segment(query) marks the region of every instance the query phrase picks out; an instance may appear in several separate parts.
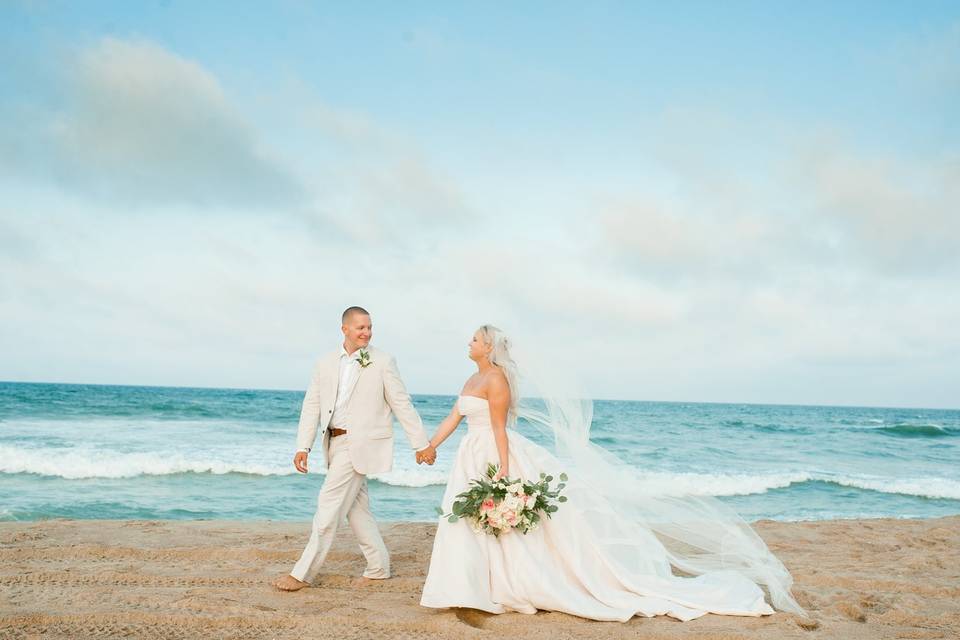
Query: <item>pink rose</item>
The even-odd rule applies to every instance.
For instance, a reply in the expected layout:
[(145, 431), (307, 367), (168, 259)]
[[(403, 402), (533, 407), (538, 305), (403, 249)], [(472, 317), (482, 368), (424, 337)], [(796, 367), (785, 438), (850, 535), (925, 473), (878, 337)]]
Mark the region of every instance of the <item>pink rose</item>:
[(488, 498), (483, 501), (481, 507), (481, 511), (489, 511), (494, 509), (494, 501), (492, 498)]

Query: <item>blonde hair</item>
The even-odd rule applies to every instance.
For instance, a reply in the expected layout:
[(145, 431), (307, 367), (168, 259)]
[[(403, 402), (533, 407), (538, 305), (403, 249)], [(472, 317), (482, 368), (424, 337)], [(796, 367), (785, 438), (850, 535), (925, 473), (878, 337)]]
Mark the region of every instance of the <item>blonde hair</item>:
[(510, 402), (508, 414), (508, 424), (515, 422), (517, 408), (519, 401), (519, 373), (518, 368), (510, 353), (511, 341), (501, 329), (492, 325), (486, 324), (481, 326), (478, 330), (483, 340), (484, 344), (492, 347), (488, 357), (491, 363), (501, 369), (507, 380), (510, 391)]

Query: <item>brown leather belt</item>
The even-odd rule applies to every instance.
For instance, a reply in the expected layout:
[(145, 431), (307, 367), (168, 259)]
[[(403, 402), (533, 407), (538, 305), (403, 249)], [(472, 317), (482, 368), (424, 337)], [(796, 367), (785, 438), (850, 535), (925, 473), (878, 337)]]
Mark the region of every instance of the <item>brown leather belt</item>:
[(337, 428), (330, 427), (329, 430), (331, 437), (334, 437), (346, 434), (348, 430)]

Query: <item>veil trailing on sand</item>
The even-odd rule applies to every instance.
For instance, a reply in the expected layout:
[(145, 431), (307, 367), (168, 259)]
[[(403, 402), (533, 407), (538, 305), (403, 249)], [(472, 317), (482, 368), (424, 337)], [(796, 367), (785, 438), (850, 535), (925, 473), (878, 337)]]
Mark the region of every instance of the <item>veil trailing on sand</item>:
[(552, 367), (535, 366), (525, 355), (520, 361), (520, 387), (524, 394), (516, 408), (517, 429), (533, 428), (552, 441), (557, 458), (561, 461), (571, 481), (582, 485), (590, 497), (587, 517), (598, 541), (621, 567), (636, 566), (639, 541), (649, 539), (649, 532), (655, 534), (673, 568), (691, 576), (726, 570), (738, 571), (768, 591), (772, 605), (780, 610), (807, 616), (791, 594), (792, 576), (745, 520), (719, 499), (709, 496), (664, 493), (662, 485), (654, 485), (636, 468), (589, 440), (594, 406)]

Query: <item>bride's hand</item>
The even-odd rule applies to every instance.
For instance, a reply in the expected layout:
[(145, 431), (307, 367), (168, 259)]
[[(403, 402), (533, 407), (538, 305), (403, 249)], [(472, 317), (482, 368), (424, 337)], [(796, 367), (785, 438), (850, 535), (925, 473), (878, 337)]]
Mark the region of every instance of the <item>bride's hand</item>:
[(493, 480), (495, 482), (503, 478), (509, 477), (509, 470), (506, 466), (501, 466), (500, 469), (494, 477)]
[(417, 451), (415, 455), (416, 461), (418, 465), (424, 462), (431, 466), (435, 463), (437, 454), (436, 449), (431, 443), (428, 447), (421, 451)]

